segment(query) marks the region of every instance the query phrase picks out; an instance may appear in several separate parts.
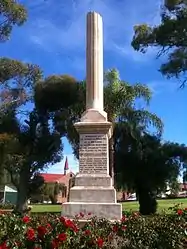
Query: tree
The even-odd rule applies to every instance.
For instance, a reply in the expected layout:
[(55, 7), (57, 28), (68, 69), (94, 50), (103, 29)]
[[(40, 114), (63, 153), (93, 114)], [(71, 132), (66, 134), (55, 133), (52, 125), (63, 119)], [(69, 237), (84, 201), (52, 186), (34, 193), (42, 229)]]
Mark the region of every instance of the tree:
[(7, 146), (7, 142), (13, 139), (15, 132), (16, 134), (19, 130), (18, 124), (16, 118), (16, 114), (19, 107), (19, 112), (21, 112), (20, 108), (30, 100), (32, 100), (33, 88), (38, 80), (42, 77), (42, 73), (39, 67), (36, 65), (26, 63), (22, 63), (18, 61), (6, 58), (0, 58), (0, 87), (1, 85), (0, 94), (0, 127), (1, 125), (0, 132), (0, 147), (1, 153), (0, 166), (1, 172), (4, 172), (3, 167), (3, 155)]
[(167, 56), (167, 61), (161, 65), (160, 69), (161, 73), (169, 78), (174, 77), (182, 81), (182, 86), (184, 86), (187, 80), (186, 76), (187, 66), (187, 34), (186, 30), (187, 24), (187, 4), (186, 0), (165, 0), (164, 5), (161, 10), (161, 23), (157, 26), (152, 27), (145, 24), (139, 25), (134, 27), (134, 31), (135, 31), (132, 43), (133, 48), (138, 51), (145, 53), (148, 47), (155, 47), (159, 48), (158, 57), (162, 55)]
[(14, 25), (20, 26), (26, 21), (27, 17), (27, 12), (23, 5), (16, 2), (17, 1), (11, 0), (0, 0), (0, 15), (1, 19), (0, 28), (0, 41), (3, 42), (9, 39), (12, 29)]
[[(72, 77), (57, 76), (53, 76), (38, 84), (35, 90), (35, 100), (40, 110), (44, 112), (48, 113), (56, 128), (61, 135), (67, 137), (74, 150), (76, 156), (78, 157), (79, 140), (78, 135), (74, 127), (74, 123), (80, 121), (81, 116), (85, 110), (86, 106), (86, 85), (85, 81), (77, 82), (75, 79), (72, 83)], [(151, 97), (151, 93), (147, 86), (139, 84), (131, 85), (128, 83), (121, 80), (118, 72), (115, 68), (105, 73), (104, 92), (104, 104), (105, 110), (108, 114), (108, 119), (113, 125), (113, 129), (120, 119), (129, 123), (130, 114), (128, 116), (124, 113), (134, 113), (137, 119), (142, 126), (146, 130), (151, 123), (157, 130), (159, 134), (162, 132), (162, 121), (155, 115), (150, 113), (144, 109), (138, 110), (135, 105), (135, 101), (139, 99), (144, 100), (147, 105)], [(112, 172), (113, 166), (113, 139), (111, 139), (109, 148), (110, 154), (110, 174), (113, 178)], [(38, 92), (41, 96), (43, 93), (43, 99), (37, 98)], [(69, 95), (66, 93), (69, 92)]]
[(38, 66), (33, 64), (19, 62), (19, 61), (6, 58), (2, 57), (4, 58), (0, 58), (0, 83), (1, 87), (0, 96), (0, 112), (4, 112), (10, 108), (14, 109), (19, 107), (27, 102), (27, 101), (32, 100), (33, 96), (33, 90), (35, 86), (36, 82), (40, 80), (42, 76), (42, 72)]
[[(147, 106), (151, 98), (151, 92), (149, 88), (145, 85), (139, 84), (139, 83), (132, 85), (120, 79), (119, 72), (115, 69), (111, 69), (105, 73), (104, 81), (105, 85), (104, 90), (105, 110), (108, 115), (108, 119), (113, 125), (113, 130), (115, 130), (116, 125), (120, 122), (124, 122), (128, 123), (130, 129), (134, 125), (133, 118), (137, 117), (136, 118), (136, 122), (138, 119), (139, 125), (146, 130), (151, 123), (157, 130), (160, 135), (163, 127), (161, 120), (155, 115), (150, 113), (143, 108), (138, 110), (135, 105), (136, 100), (142, 100)], [(109, 142), (109, 168), (110, 176), (114, 177), (114, 146), (114, 136), (112, 136)], [(133, 132), (133, 129), (130, 130)]]
[(75, 154), (78, 159), (79, 137), (75, 128), (74, 123), (79, 121), (83, 112), (85, 111), (86, 103), (86, 88), (85, 81), (77, 82), (77, 80), (70, 76), (66, 75), (61, 75), (57, 76), (50, 76), (43, 80), (44, 81), (39, 81), (35, 88), (34, 100), (36, 104), (36, 108), (50, 120), (54, 126), (56, 131), (60, 133), (62, 137), (67, 137), (69, 141), (73, 148)]
[(138, 128), (139, 138), (138, 140), (133, 137), (130, 132), (128, 133), (125, 125), (121, 124), (117, 131), (116, 129), (115, 142), (116, 149), (115, 158), (116, 181), (120, 186), (125, 184), (128, 188), (133, 189), (137, 194), (140, 206), (140, 212), (143, 214), (148, 214), (155, 213), (157, 204), (156, 201), (156, 195), (169, 185), (171, 186), (176, 181), (180, 171), (182, 163), (187, 159), (187, 148), (186, 146), (168, 142), (162, 143), (160, 137), (145, 133), (140, 133)]
[(42, 187), (41, 191), (41, 195), (42, 195), (44, 200), (48, 201), (50, 200), (52, 204), (56, 204), (58, 200), (58, 195), (61, 193), (62, 196), (66, 196), (67, 192), (67, 188), (64, 184), (56, 182), (57, 183), (44, 183), (44, 185)]
[[(17, 200), (16, 211), (20, 213), (24, 212), (27, 206), (27, 201), (31, 194), (35, 193), (38, 188), (43, 184), (43, 180), (41, 178), (38, 173), (50, 164), (56, 163), (61, 160), (62, 156), (62, 148), (60, 136), (59, 134), (52, 130), (48, 123), (43, 121), (43, 117), (39, 116), (36, 110), (33, 110), (29, 115), (29, 116), (21, 125), (17, 120), (17, 127), (18, 129), (7, 146), (4, 157), (3, 164), (4, 168), (8, 171), (11, 177), (11, 181), (18, 190), (18, 195)], [(5, 127), (3, 122), (0, 126)]]
[(15, 117), (15, 111), (13, 110), (8, 110), (8, 111), (1, 113), (0, 111), (0, 184), (6, 184), (4, 179), (7, 172), (5, 170), (4, 166), (4, 162), (7, 150), (8, 150), (8, 146), (11, 141), (14, 137), (14, 135), (19, 129), (17, 121)]
[[(0, 143), (0, 169), (2, 173), (6, 169), (10, 174), (12, 183), (17, 187), (18, 195), (16, 210), (22, 213), (26, 207), (27, 200), (33, 192), (43, 184), (43, 180), (38, 173), (50, 163), (55, 163), (61, 159), (61, 148), (62, 150), (60, 135), (55, 132), (49, 124), (46, 116), (41, 114), (39, 115), (36, 109), (30, 112), (24, 113), (21, 107), (25, 104), (33, 101), (33, 91), (37, 82), (42, 79), (42, 73), (40, 69), (37, 65), (29, 64), (6, 58), (0, 58)], [(0, 0), (0, 11), (1, 15), (0, 32), (0, 41), (3, 42), (9, 39), (12, 29), (14, 25), (21, 26), (26, 20), (27, 16), (27, 12), (22, 5), (13, 0)], [(26, 118), (23, 123), (22, 120), (18, 120), (18, 114), (23, 118), (26, 114)]]

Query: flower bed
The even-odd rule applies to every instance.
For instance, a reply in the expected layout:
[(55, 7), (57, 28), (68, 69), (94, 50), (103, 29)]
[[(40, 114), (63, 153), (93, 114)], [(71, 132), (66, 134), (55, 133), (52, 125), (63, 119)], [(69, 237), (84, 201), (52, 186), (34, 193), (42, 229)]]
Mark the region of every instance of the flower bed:
[(0, 215), (0, 249), (27, 249), (25, 248), (32, 249), (57, 249), (74, 249), (93, 248), (97, 249), (102, 248), (108, 249), (112, 248), (117, 249), (169, 249), (173, 248), (176, 249), (185, 248), (186, 234), (186, 227), (187, 210), (183, 209), (175, 209), (171, 215), (157, 215), (146, 217), (141, 216), (137, 213), (129, 213), (123, 216), (122, 220), (119, 222), (112, 223), (104, 219), (98, 219), (90, 214), (88, 214), (90, 221), (83, 226), (79, 226), (78, 219), (83, 218), (84, 214), (81, 214), (72, 221), (56, 215), (49, 215), (29, 217), (29, 216), (20, 217), (13, 214), (4, 214)]

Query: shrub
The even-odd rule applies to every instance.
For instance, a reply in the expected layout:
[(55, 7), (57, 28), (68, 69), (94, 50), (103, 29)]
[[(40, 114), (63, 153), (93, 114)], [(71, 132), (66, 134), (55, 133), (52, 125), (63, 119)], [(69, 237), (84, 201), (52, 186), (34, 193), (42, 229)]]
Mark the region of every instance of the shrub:
[(101, 248), (108, 249), (172, 249), (179, 249), (184, 248), (186, 237), (186, 224), (187, 210), (175, 207), (171, 215), (161, 214), (163, 215), (143, 216), (139, 215), (139, 213), (127, 213), (123, 217), (121, 221), (113, 223), (105, 219), (99, 219), (88, 214), (89, 221), (87, 223), (80, 225), (77, 218), (84, 216), (82, 213), (77, 216), (74, 221), (55, 215), (47, 215), (30, 217), (28, 216), (21, 217), (14, 214), (4, 214), (0, 215), (0, 249), (19, 249), (17, 248), (26, 249), (50, 249), (54, 248), (65, 249), (75, 248), (90, 249), (97, 249)]
[(9, 210), (14, 209), (15, 205), (14, 205), (10, 203), (3, 203), (5, 204), (1, 203), (0, 205), (0, 209), (11, 209)]

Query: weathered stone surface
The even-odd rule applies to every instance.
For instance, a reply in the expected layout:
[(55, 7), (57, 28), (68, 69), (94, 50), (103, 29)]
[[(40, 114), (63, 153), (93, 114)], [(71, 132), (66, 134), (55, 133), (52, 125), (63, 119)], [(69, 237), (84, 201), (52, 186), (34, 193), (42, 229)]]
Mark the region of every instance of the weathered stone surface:
[(100, 174), (101, 173), (97, 174), (78, 174), (75, 179), (75, 186), (86, 186), (84, 187), (91, 186), (96, 186), (111, 187), (112, 185), (112, 180), (110, 176), (105, 174)]
[(107, 122), (107, 114), (106, 112), (102, 110), (93, 109), (89, 109), (87, 110), (83, 113), (81, 118), (81, 122)]
[(87, 16), (87, 25), (86, 48), (86, 81), (87, 85), (86, 94), (86, 110), (90, 109), (103, 110), (103, 25), (101, 16), (98, 13), (94, 12), (90, 12)]
[(68, 203), (64, 203), (63, 205), (62, 216), (66, 216), (66, 217), (71, 219), (77, 215), (81, 214), (80, 213), (80, 212), (86, 214), (90, 213), (94, 216), (96, 216), (99, 218), (105, 218), (111, 220), (120, 220), (122, 217), (122, 205), (118, 203), (86, 203), (80, 202), (82, 203), (74, 202), (70, 202)]
[(80, 167), (79, 172), (82, 173), (88, 173), (86, 174), (95, 173), (103, 173), (107, 174), (108, 172), (108, 138), (107, 134), (101, 134), (97, 133), (99, 134), (80, 134), (79, 156), (79, 163)]
[(116, 201), (116, 192), (114, 188), (112, 187), (108, 187), (96, 186), (98, 187), (89, 186), (85, 187), (81, 186), (76, 186), (72, 188), (70, 193), (70, 197), (69, 201), (72, 202), (77, 202), (96, 203), (115, 203)]

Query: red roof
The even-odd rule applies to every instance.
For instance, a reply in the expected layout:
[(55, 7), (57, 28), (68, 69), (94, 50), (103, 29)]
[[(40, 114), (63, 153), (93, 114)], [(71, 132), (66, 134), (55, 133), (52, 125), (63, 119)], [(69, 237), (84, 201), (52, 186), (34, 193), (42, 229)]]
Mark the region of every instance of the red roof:
[(66, 175), (62, 174), (53, 174), (45, 173), (41, 173), (41, 175), (44, 179), (45, 182), (56, 182), (60, 180), (63, 180), (61, 179), (66, 177)]

